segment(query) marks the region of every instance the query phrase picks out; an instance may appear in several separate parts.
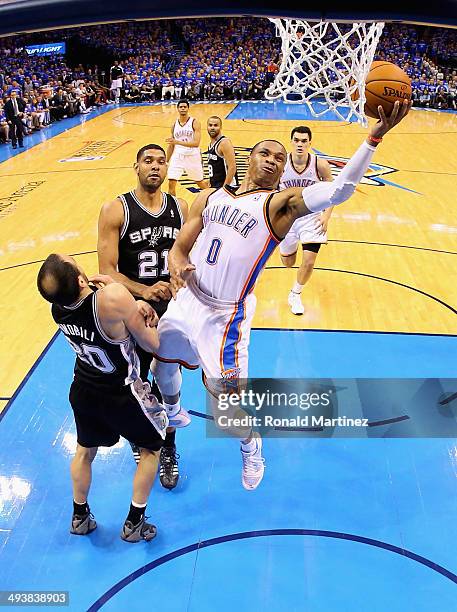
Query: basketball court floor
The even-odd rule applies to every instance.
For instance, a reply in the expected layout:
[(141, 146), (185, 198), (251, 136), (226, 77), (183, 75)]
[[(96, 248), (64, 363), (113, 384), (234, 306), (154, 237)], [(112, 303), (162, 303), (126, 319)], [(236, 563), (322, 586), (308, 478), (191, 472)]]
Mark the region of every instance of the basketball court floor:
[[(97, 272), (96, 241), (100, 205), (135, 186), (136, 177), (132, 167), (138, 149), (149, 142), (163, 145), (177, 114), (174, 105), (122, 105), (61, 122), (27, 139), (27, 150), (0, 147), (0, 267), (1, 282), (0, 359), (0, 590), (69, 591), (69, 610), (139, 610), (164, 608), (174, 611), (292, 610), (296, 611), (457, 611), (456, 515), (457, 511), (457, 389), (453, 381), (457, 359), (457, 221), (455, 203), (457, 180), (457, 113), (415, 110), (384, 140), (356, 194), (333, 212), (329, 227), (329, 242), (319, 253), (314, 274), (303, 292), (305, 315), (292, 316), (286, 301), (296, 270), (285, 270), (275, 252), (256, 288), (258, 304), (251, 341), (250, 372), (252, 377), (323, 378), (331, 380), (405, 378), (429, 385), (428, 402), (422, 406), (412, 391), (408, 397), (382, 396), (370, 408), (368, 433), (356, 439), (310, 432), (298, 437), (265, 439), (266, 473), (259, 490), (248, 492), (241, 487), (239, 446), (235, 440), (208, 438), (204, 391), (198, 371), (184, 373), (183, 403), (194, 414), (191, 426), (177, 433), (181, 478), (177, 489), (168, 493), (156, 481), (147, 512), (160, 531), (155, 541), (132, 546), (120, 540), (119, 533), (129, 505), (135, 463), (127, 443), (98, 452), (89, 502), (100, 527), (90, 536), (79, 538), (68, 534), (72, 508), (69, 466), (77, 440), (67, 396), (75, 357), (51, 321), (49, 308), (36, 291), (36, 275), (43, 259), (51, 252), (73, 254), (89, 274)], [(191, 105), (191, 114), (202, 121), (202, 151), (207, 146), (206, 117), (215, 114), (224, 118), (224, 130), (236, 147), (239, 169), (243, 176), (250, 147), (267, 136), (288, 144), (291, 127), (306, 124), (313, 130), (312, 149), (327, 158), (336, 174), (367, 134), (359, 124), (312, 120), (301, 106), (259, 102)], [(190, 181), (182, 181), (177, 194), (191, 203), (197, 192)], [(429, 438), (424, 423), (438, 423), (439, 437)]]

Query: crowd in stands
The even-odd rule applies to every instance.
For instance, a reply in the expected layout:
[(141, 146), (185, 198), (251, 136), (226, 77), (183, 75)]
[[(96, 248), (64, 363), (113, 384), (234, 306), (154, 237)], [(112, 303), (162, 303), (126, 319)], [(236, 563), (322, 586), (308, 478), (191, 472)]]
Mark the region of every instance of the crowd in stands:
[[(280, 40), (276, 37), (273, 24), (266, 19), (246, 17), (153, 21), (80, 27), (59, 31), (58, 40), (74, 38), (95, 52), (102, 49), (118, 60), (123, 72), (122, 102), (133, 103), (182, 98), (213, 101), (224, 100), (263, 99), (265, 90), (275, 77), (280, 59)], [(31, 34), (0, 39), (0, 85), (2, 92), (0, 103), (0, 140), (8, 141), (8, 125), (3, 108), (13, 88), (26, 103), (23, 121), (25, 134), (42, 129), (52, 122), (81, 113), (88, 113), (92, 108), (112, 102), (114, 98), (110, 90), (109, 69), (102, 70), (93, 65), (68, 65), (64, 56), (28, 56), (23, 47), (37, 40), (31, 42)], [(394, 62), (406, 71), (412, 80), (414, 105), (427, 108), (457, 109), (457, 35), (456, 30), (403, 24), (386, 24), (374, 59)], [(56, 32), (42, 32), (41, 41), (56, 39)]]
[(398, 65), (410, 76), (412, 83), (413, 106), (417, 107), (443, 109), (457, 109), (457, 34), (456, 30), (431, 27), (427, 28), (412, 25), (400, 24), (389, 24), (385, 27), (376, 51), (375, 60), (383, 60), (392, 62)]

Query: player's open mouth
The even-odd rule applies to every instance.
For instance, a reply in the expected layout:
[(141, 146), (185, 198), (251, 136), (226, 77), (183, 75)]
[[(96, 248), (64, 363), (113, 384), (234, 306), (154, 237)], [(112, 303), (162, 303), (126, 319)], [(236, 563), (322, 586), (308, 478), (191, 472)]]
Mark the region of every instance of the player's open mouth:
[(268, 167), (264, 167), (261, 169), (268, 173), (273, 174), (274, 174), (275, 170), (272, 168)]

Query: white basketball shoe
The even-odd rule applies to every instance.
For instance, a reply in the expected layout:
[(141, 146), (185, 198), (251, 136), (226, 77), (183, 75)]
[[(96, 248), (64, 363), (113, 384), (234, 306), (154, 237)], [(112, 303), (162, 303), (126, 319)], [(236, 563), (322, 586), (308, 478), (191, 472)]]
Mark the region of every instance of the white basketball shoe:
[(264, 466), (265, 461), (261, 454), (262, 446), (262, 440), (260, 436), (256, 436), (252, 438), (255, 445), (253, 450), (249, 451), (243, 450), (243, 444), (241, 444), (242, 468), (242, 485), (247, 490), (252, 490), (256, 489), (262, 480), (264, 474), (265, 464)]
[(168, 406), (166, 406), (167, 414), (169, 423), (168, 424), (169, 427), (180, 428), (188, 426), (191, 422), (191, 418), (188, 412), (179, 404), (176, 406), (171, 408)]
[(288, 297), (288, 303), (291, 309), (291, 312), (296, 315), (303, 315), (305, 310), (301, 300), (301, 294), (295, 292), (291, 290)]

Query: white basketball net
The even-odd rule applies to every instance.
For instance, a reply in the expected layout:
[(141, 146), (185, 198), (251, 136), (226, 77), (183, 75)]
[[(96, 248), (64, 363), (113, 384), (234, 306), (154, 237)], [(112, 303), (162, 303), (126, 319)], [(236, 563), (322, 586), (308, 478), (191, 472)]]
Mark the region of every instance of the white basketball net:
[[(342, 120), (349, 120), (354, 115), (362, 125), (367, 126), (367, 120), (364, 113), (365, 97), (365, 80), (374, 56), (375, 50), (385, 23), (364, 23), (342, 24), (321, 21), (316, 23), (297, 19), (270, 19), (276, 26), (276, 34), (282, 38), (282, 59), (280, 68), (275, 80), (265, 92), (265, 97), (270, 100), (281, 98), (290, 103), (306, 103), (314, 117), (319, 117), (332, 110)], [(351, 96), (358, 91), (358, 99), (352, 101)], [(287, 98), (289, 94), (296, 94), (294, 101)]]

